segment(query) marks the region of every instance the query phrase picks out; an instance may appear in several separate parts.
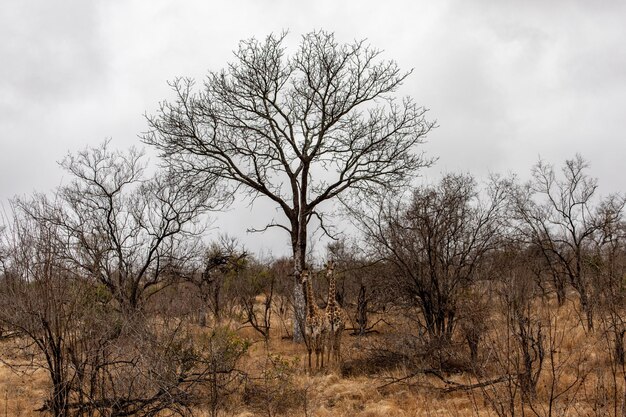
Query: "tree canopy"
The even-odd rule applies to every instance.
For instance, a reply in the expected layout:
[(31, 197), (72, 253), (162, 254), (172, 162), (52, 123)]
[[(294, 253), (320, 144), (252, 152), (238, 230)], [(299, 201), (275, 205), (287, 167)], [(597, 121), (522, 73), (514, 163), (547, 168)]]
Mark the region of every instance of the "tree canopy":
[(426, 110), (410, 98), (396, 99), (395, 94), (410, 72), (402, 72), (394, 61), (381, 59), (381, 52), (362, 41), (341, 45), (330, 32), (319, 31), (304, 35), (295, 55), (287, 56), (285, 44), (286, 34), (270, 35), (263, 41), (252, 39), (241, 42), (232, 62), (222, 71), (210, 71), (200, 87), (190, 78), (179, 78), (170, 83), (176, 97), (171, 101), (163, 101), (157, 114), (148, 117), (150, 129), (142, 138), (145, 142), (156, 147), (173, 170), (199, 184), (219, 182), (231, 196), (239, 189), (253, 198), (263, 196), (275, 202), (287, 219), (269, 220), (266, 227), (279, 227), (289, 232), (297, 275), (304, 266), (307, 241), (307, 226), (315, 218), (327, 232), (320, 205), (350, 190), (367, 191), (377, 188), (398, 188), (406, 185), (417, 170), (432, 163), (417, 148), (435, 124), (425, 118)]

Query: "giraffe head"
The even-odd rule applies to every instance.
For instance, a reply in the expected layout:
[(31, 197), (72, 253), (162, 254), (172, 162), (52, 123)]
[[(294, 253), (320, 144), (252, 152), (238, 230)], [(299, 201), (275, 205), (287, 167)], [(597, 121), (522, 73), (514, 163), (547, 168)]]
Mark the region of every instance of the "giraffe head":
[(333, 274), (335, 266), (335, 262), (331, 259), (325, 265), (325, 267), (327, 271), (327, 276), (329, 276)]
[(304, 284), (308, 281), (310, 273), (309, 273), (308, 269), (304, 269), (300, 274), (302, 284)]

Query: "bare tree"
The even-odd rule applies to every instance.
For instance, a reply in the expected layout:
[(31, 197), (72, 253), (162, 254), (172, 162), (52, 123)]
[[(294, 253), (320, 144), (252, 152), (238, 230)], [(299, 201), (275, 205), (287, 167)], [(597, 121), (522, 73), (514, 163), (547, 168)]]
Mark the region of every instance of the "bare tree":
[[(7, 359), (17, 367), (43, 368), (48, 374), (50, 382), (50, 393), (39, 411), (48, 411), (56, 417), (79, 415), (94, 415), (94, 409), (112, 415), (152, 415), (161, 410), (185, 406), (190, 387), (198, 381), (186, 373), (199, 362), (180, 349), (178, 330), (170, 331), (162, 328), (156, 331), (148, 327), (140, 314), (127, 315), (112, 306), (112, 297), (102, 286), (74, 267), (74, 263), (64, 256), (65, 235), (61, 226), (38, 220), (19, 206), (15, 205), (8, 245), (7, 261), (3, 266), (0, 284), (0, 322), (17, 336), (10, 345), (17, 351)], [(154, 372), (159, 368), (178, 372)]]
[(395, 271), (390, 278), (394, 279), (397, 301), (408, 307), (417, 307), (421, 314), (414, 317), (418, 324), (433, 341), (450, 341), (457, 319), (457, 310), (460, 294), (472, 284), (479, 266), (485, 255), (495, 248), (503, 226), (504, 205), (508, 181), (495, 178), (486, 191), (487, 199), (480, 198), (475, 181), (471, 176), (448, 174), (435, 186), (425, 186), (415, 190), (408, 204), (391, 200), (379, 205), (379, 211), (370, 216), (360, 213), (358, 218), (361, 226), (380, 256), (394, 265)]
[[(269, 341), (271, 328), (274, 298), (278, 277), (270, 268), (268, 264), (256, 260), (248, 266), (245, 272), (240, 277), (238, 281), (237, 289), (239, 293), (239, 303), (242, 308), (243, 318), (243, 324), (248, 324), (259, 333), (263, 336), (266, 341)], [(262, 297), (260, 303), (256, 301), (258, 296)]]
[(589, 330), (593, 329), (593, 313), (592, 286), (585, 265), (589, 257), (594, 236), (601, 226), (594, 202), (596, 195), (597, 181), (587, 175), (588, 164), (579, 154), (574, 159), (566, 160), (562, 168), (562, 176), (558, 176), (553, 165), (540, 161), (533, 167), (531, 182), (519, 187), (513, 195), (514, 214), (520, 222), (520, 230), (527, 240), (539, 248), (549, 266), (560, 306), (564, 303), (566, 281), (569, 282), (579, 295), (581, 307), (586, 316), (586, 323)]
[(280, 329), (283, 339), (289, 339), (293, 337), (290, 331), (294, 327), (289, 325), (291, 322), (292, 316), (291, 312), (293, 304), (293, 282), (292, 278), (293, 266), (293, 261), (288, 257), (282, 257), (272, 262), (269, 266), (269, 273), (275, 277), (274, 284), (274, 294), (272, 297), (273, 303), (272, 307), (274, 311), (274, 317), (277, 317), (280, 323)]
[(613, 335), (614, 345), (614, 360), (618, 366), (626, 365), (624, 346), (624, 336), (626, 332), (626, 313), (625, 309), (626, 291), (624, 278), (626, 271), (626, 224), (623, 219), (623, 212), (626, 200), (623, 196), (613, 195), (603, 201), (597, 211), (597, 218), (598, 229), (594, 241), (594, 248), (593, 255), (587, 264), (587, 272), (594, 275), (596, 283), (596, 292), (604, 326)]
[(305, 34), (295, 55), (287, 57), (284, 46), (286, 34), (268, 36), (263, 42), (253, 39), (242, 41), (235, 54), (236, 60), (223, 71), (209, 73), (198, 92), (192, 79), (178, 79), (171, 83), (176, 97), (173, 102), (163, 102), (157, 114), (148, 118), (150, 129), (143, 137), (143, 141), (156, 147), (164, 158), (180, 175), (193, 180), (199, 186), (216, 177), (226, 180), (230, 192), (245, 191), (253, 200), (259, 196), (267, 197), (280, 208), (285, 219), (272, 219), (262, 230), (276, 226), (289, 233), (295, 267), (295, 304), (294, 339), (302, 340), (301, 327), (305, 302), (298, 277), (305, 264), (309, 223), (315, 219), (328, 234), (322, 204), (350, 190), (365, 190), (375, 187), (403, 187), (413, 172), (433, 162), (415, 151), (434, 124), (425, 120), (425, 108), (417, 106), (409, 97), (397, 102), (393, 96), (409, 73), (400, 72), (395, 62), (380, 59), (381, 52), (360, 41), (349, 44), (338, 44), (333, 34), (321, 31)]
[(624, 337), (626, 333), (626, 288), (624, 279), (626, 272), (626, 224), (623, 219), (623, 212), (625, 201), (623, 196), (613, 195), (603, 201), (598, 210), (598, 218), (599, 227), (594, 240), (595, 245), (592, 258), (587, 265), (587, 273), (593, 274), (598, 300), (599, 328), (602, 332), (603, 346), (611, 360), (608, 364), (609, 373), (604, 369), (596, 369), (598, 377), (597, 389), (591, 399), (597, 415), (626, 416), (626, 353), (624, 349)]
[(73, 378), (69, 361), (66, 355), (67, 345), (77, 321), (84, 317), (83, 301), (76, 297), (81, 282), (74, 281), (77, 277), (59, 255), (59, 248), (63, 243), (58, 237), (55, 228), (42, 226), (15, 209), (10, 232), (6, 234), (5, 248), (6, 252), (2, 263), (0, 293), (0, 321), (3, 327), (10, 329), (20, 336), (17, 348), (33, 347), (42, 354), (42, 368), (46, 370), (50, 378), (51, 386), (48, 401), (48, 407), (55, 417), (63, 417), (68, 415), (68, 402), (70, 398), (70, 385)]
[(165, 172), (147, 180), (144, 175), (143, 154), (135, 149), (124, 152), (110, 150), (107, 141), (100, 146), (67, 156), (61, 165), (72, 175), (72, 182), (58, 189), (53, 201), (42, 194), (29, 201), (16, 201), (19, 206), (40, 222), (56, 226), (63, 235), (64, 243), (59, 249), (78, 271), (102, 283), (125, 310), (131, 311), (139, 307), (147, 290), (162, 288), (165, 276), (194, 253), (194, 240), (189, 238), (200, 232), (195, 223), (210, 204), (216, 204), (217, 199), (209, 198), (210, 188), (197, 189), (191, 184), (175, 179)]
[(221, 321), (225, 309), (233, 308), (239, 296), (239, 286), (240, 274), (247, 266), (248, 253), (241, 247), (236, 239), (223, 234), (217, 241), (212, 242), (205, 251), (201, 273), (191, 273), (188, 280), (197, 288), (196, 296), (201, 300), (200, 313), (200, 324), (206, 327), (206, 307), (210, 310), (216, 323)]
[(486, 375), (495, 373), (500, 376), (495, 380), (490, 376), (491, 381), (500, 381), (496, 384), (490, 384), (481, 389), (482, 395), (498, 416), (515, 416), (521, 400), (521, 411), (524, 416), (524, 405), (535, 399), (537, 385), (543, 370), (546, 355), (545, 340), (545, 328), (537, 311), (532, 307), (539, 289), (532, 275), (532, 260), (528, 263), (528, 255), (524, 250), (524, 246), (510, 241), (505, 241), (503, 245), (491, 254), (489, 262), (493, 279), (489, 283), (493, 296), (492, 303), (495, 308), (492, 310), (489, 322), (493, 324), (487, 333), (488, 342), (492, 346), (489, 351), (490, 361), (486, 365)]
[(59, 417), (71, 415), (154, 416), (167, 409), (173, 415), (189, 415), (191, 406), (204, 396), (204, 387), (210, 388), (213, 411), (218, 409), (225, 393), (240, 374), (234, 367), (248, 347), (248, 343), (227, 331), (216, 331), (207, 339), (201, 340), (189, 329), (184, 318), (169, 319), (166, 309), (151, 311), (144, 307), (143, 301), (167, 286), (172, 269), (184, 271), (190, 250), (195, 247), (195, 235), (185, 233), (207, 198), (200, 197), (197, 206), (169, 183), (166, 189), (160, 189), (161, 179), (142, 181), (130, 193), (124, 189), (129, 160), (124, 158), (128, 154), (108, 153), (105, 146), (85, 153), (83, 160), (93, 171), (81, 171), (85, 176), (56, 192), (54, 200), (41, 195), (12, 202), (13, 216), (7, 223), (8, 232), (2, 235), (0, 265), (0, 325), (18, 336), (9, 341), (20, 353), (8, 358), (21, 366), (40, 367), (47, 371), (50, 381), (50, 394), (40, 411), (48, 411)]

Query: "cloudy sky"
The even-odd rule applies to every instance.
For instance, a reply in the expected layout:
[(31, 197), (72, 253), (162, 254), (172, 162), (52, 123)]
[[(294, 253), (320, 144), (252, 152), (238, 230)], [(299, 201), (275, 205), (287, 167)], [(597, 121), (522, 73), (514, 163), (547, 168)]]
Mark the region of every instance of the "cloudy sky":
[[(602, 193), (626, 191), (624, 168), (626, 153), (626, 1), (491, 1), (487, 0), (395, 1), (278, 0), (210, 1), (138, 0), (134, 1), (4, 0), (0, 9), (0, 202), (5, 208), (9, 197), (50, 190), (65, 180), (57, 164), (65, 154), (111, 138), (115, 147), (142, 146), (136, 136), (147, 128), (142, 114), (153, 112), (160, 100), (171, 97), (166, 81), (178, 76), (202, 77), (208, 69), (220, 69), (230, 60), (239, 40), (289, 30), (291, 45), (297, 45), (300, 35), (315, 29), (334, 31), (340, 42), (366, 38), (372, 45), (385, 51), (384, 58), (395, 59), (403, 69), (415, 69), (401, 91), (430, 109), (430, 115), (441, 126), (430, 134), (425, 150), (440, 161), (423, 175), (434, 179), (443, 171), (466, 171), (483, 178), (490, 172), (515, 172), (524, 177), (538, 157), (557, 164), (579, 152), (591, 162), (591, 174), (599, 178)], [(218, 220), (228, 233), (241, 236), (250, 249), (280, 252), (286, 242), (285, 236), (245, 236), (245, 228), (255, 226), (271, 207), (238, 208)]]

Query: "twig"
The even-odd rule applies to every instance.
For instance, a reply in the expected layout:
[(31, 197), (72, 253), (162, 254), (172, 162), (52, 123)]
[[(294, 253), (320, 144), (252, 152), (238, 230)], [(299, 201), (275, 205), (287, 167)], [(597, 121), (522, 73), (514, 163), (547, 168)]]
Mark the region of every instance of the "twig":
[(457, 384), (456, 386), (443, 389), (443, 393), (448, 393), (461, 390), (464, 391), (472, 390), (476, 388), (481, 388), (487, 386), (493, 385), (499, 383), (504, 382), (509, 379), (509, 375), (505, 375), (498, 378), (474, 384), (466, 385)]
[(402, 382), (412, 378), (420, 374), (429, 374), (436, 377), (449, 386), (441, 389), (442, 392), (447, 393), (458, 391), (467, 391), (492, 385), (503, 382), (509, 379), (510, 375), (506, 375), (487, 381), (466, 385), (447, 379), (436, 369), (425, 369), (421, 369), (411, 374), (401, 378), (396, 379), (376, 388), (381, 389), (393, 384)]

